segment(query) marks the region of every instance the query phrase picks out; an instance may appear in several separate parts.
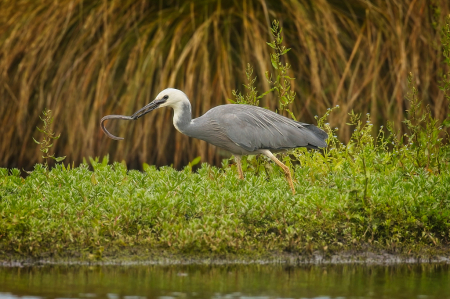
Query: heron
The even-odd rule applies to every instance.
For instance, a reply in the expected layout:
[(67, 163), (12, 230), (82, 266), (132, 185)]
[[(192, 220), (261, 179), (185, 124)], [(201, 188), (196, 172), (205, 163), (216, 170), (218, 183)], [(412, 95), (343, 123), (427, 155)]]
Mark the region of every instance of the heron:
[(290, 169), (273, 154), (296, 148), (303, 147), (316, 150), (327, 146), (326, 140), (328, 136), (326, 132), (314, 125), (295, 121), (267, 109), (256, 106), (241, 104), (227, 104), (214, 107), (198, 118), (192, 119), (191, 103), (185, 93), (180, 90), (172, 88), (167, 88), (159, 93), (154, 100), (130, 116), (118, 115), (107, 115), (101, 119), (101, 127), (107, 136), (116, 140), (123, 140), (123, 138), (112, 135), (105, 127), (105, 121), (112, 119), (137, 120), (146, 114), (158, 108), (169, 107), (173, 108), (173, 125), (182, 134), (205, 141), (215, 146), (227, 150), (235, 156), (239, 178), (244, 179), (241, 163), (241, 156), (263, 154), (280, 166), (285, 175), (293, 194), (295, 194), (295, 190)]

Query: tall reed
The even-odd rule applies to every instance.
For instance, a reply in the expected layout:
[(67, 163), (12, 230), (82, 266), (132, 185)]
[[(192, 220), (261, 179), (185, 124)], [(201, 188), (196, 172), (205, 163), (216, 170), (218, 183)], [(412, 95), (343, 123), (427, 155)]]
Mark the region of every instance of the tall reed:
[[(110, 140), (100, 130), (99, 119), (106, 114), (131, 114), (148, 102), (163, 88), (172, 87), (184, 90), (193, 103), (193, 115), (199, 116), (209, 109), (232, 98), (232, 90), (244, 88), (246, 64), (253, 64), (257, 90), (269, 90), (263, 73), (270, 69), (269, 27), (272, 19), (280, 20), (287, 46), (292, 49), (286, 57), (292, 66), (289, 76), (297, 78), (292, 84), (298, 98), (289, 109), (303, 122), (314, 122), (314, 115), (324, 113), (328, 107), (341, 106), (331, 116), (331, 126), (340, 128), (338, 137), (347, 141), (352, 134), (344, 124), (349, 111), (371, 112), (373, 124), (378, 126), (392, 119), (399, 130), (407, 104), (407, 76), (411, 71), (418, 87), (418, 95), (430, 108), (435, 117), (442, 119), (448, 114), (447, 102), (438, 87), (439, 75), (449, 70), (444, 69), (440, 44), (440, 30), (450, 9), (450, 3), (444, 0), (352, 1), (312, 0), (176, 1), (39, 0), (35, 1), (2, 0), (0, 4), (0, 120), (0, 166), (29, 168), (42, 158), (31, 137), (36, 137), (40, 113), (46, 108), (53, 110), (55, 120), (53, 130), (62, 134), (53, 146), (57, 156), (67, 156), (66, 162), (81, 161), (83, 157), (110, 154), (112, 160), (126, 160), (130, 167), (139, 167), (144, 162), (159, 165), (172, 164), (178, 168), (200, 155), (204, 161), (216, 164), (227, 154), (204, 142), (189, 138), (177, 132), (171, 124), (171, 113), (168, 109), (157, 111), (134, 123), (108, 123), (111, 132), (127, 138), (122, 142)], [(267, 95), (259, 104), (275, 109), (278, 101)]]

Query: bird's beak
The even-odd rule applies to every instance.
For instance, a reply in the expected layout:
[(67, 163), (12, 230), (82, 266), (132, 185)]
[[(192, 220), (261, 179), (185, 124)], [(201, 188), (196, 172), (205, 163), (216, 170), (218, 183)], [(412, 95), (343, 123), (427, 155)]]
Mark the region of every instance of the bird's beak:
[(166, 99), (161, 99), (159, 100), (155, 99), (155, 100), (145, 106), (136, 112), (130, 117), (135, 120), (136, 120), (146, 114), (158, 108), (162, 103), (166, 102)]

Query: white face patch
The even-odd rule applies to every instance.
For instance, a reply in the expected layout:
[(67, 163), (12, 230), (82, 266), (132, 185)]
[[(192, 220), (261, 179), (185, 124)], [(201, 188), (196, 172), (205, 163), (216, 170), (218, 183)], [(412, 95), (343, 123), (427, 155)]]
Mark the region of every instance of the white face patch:
[(175, 89), (169, 88), (159, 93), (156, 99), (162, 99), (166, 96), (168, 97), (165, 103), (161, 104), (160, 107), (169, 107), (173, 108), (174, 112), (173, 121), (174, 126), (178, 131), (182, 132), (179, 127), (179, 124), (184, 124), (187, 120), (191, 121), (191, 105), (186, 95), (182, 91)]
[(166, 102), (160, 105), (162, 106), (159, 107), (173, 107), (173, 105), (175, 105), (179, 102), (189, 102), (189, 101), (186, 95), (181, 91), (176, 89), (170, 88), (164, 90), (157, 95), (156, 99), (162, 99), (165, 97), (167, 98)]

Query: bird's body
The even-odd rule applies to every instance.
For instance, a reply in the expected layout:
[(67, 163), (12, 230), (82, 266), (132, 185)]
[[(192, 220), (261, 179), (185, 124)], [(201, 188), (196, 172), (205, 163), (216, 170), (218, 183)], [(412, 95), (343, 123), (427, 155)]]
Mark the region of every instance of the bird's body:
[(313, 125), (294, 121), (269, 110), (255, 106), (239, 104), (230, 104), (214, 107), (198, 118), (192, 119), (191, 105), (187, 97), (183, 92), (176, 89), (166, 89), (159, 94), (155, 100), (134, 114), (130, 117), (122, 116), (107, 116), (102, 119), (102, 127), (109, 137), (119, 139), (105, 130), (103, 123), (106, 119), (120, 118), (134, 120), (159, 107), (172, 107), (174, 111), (173, 124), (178, 131), (188, 136), (203, 140), (218, 147), (226, 150), (235, 155), (238, 166), (239, 176), (243, 178), (240, 162), (240, 156), (252, 154), (264, 154), (269, 157), (282, 167), (285, 172), (293, 192), (294, 190), (289, 168), (280, 162), (272, 153), (300, 147), (305, 147), (315, 149), (326, 147), (327, 133)]
[[(191, 137), (197, 138), (229, 151), (233, 154), (238, 155), (260, 154), (259, 150), (265, 149), (277, 152), (299, 147), (306, 147), (316, 149), (327, 146), (323, 139), (327, 137), (326, 133), (312, 125), (297, 122), (266, 109), (254, 106), (239, 104), (229, 104), (215, 107), (208, 111), (202, 116), (192, 120), (188, 119), (186, 116), (178, 118), (185, 121), (174, 121), (174, 126), (182, 133)], [(183, 113), (191, 115), (187, 108)], [(316, 136), (319, 131), (320, 136)]]

